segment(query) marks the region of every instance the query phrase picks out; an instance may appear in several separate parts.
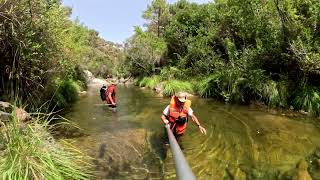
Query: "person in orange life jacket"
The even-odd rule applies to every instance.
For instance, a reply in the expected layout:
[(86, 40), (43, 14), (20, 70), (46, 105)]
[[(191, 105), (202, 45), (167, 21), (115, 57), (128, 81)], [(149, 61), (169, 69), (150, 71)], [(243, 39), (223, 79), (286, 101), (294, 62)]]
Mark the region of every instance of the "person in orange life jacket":
[(188, 118), (188, 116), (190, 116), (193, 122), (197, 125), (199, 129), (202, 134), (206, 134), (206, 128), (202, 127), (198, 119), (193, 113), (193, 111), (190, 106), (191, 106), (191, 101), (187, 99), (187, 95), (184, 93), (180, 92), (176, 94), (176, 95), (172, 97), (169, 105), (164, 109), (163, 114), (161, 117), (162, 120), (165, 125), (169, 124), (173, 132), (176, 137), (183, 135), (186, 130)]
[(105, 90), (106, 96), (106, 100), (107, 104), (111, 104), (108, 106), (114, 108), (116, 107), (116, 87), (117, 83), (113, 80), (109, 86), (108, 87), (106, 92)]

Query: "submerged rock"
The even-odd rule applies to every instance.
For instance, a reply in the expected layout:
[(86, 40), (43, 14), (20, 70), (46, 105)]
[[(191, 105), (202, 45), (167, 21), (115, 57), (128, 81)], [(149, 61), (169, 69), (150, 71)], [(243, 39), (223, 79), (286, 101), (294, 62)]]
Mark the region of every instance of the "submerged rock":
[(320, 148), (317, 148), (313, 153), (306, 158), (306, 159), (308, 163), (308, 170), (310, 174), (313, 179), (320, 179)]
[(97, 176), (109, 179), (117, 178), (133, 177), (133, 179), (144, 179), (148, 178), (151, 173), (147, 166), (143, 160), (148, 149), (148, 144), (146, 140), (146, 134), (145, 130), (141, 129), (135, 129), (133, 130), (128, 130), (113, 132), (102, 132), (104, 133), (79, 138), (74, 145), (83, 150), (87, 152), (90, 156), (94, 158), (93, 162), (95, 166), (95, 170), (97, 171)]
[(292, 179), (293, 180), (312, 180), (312, 179), (308, 171), (307, 172), (308, 167), (308, 163), (304, 160), (302, 160), (298, 163), (296, 172)]

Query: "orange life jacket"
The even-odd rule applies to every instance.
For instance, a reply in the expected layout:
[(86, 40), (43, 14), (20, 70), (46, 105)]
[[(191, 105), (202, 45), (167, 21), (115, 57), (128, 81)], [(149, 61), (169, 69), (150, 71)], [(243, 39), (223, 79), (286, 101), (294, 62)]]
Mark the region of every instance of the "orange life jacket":
[[(168, 119), (169, 120), (171, 129), (175, 128), (175, 133), (179, 135), (184, 133), (186, 129), (187, 125), (188, 111), (191, 105), (191, 101), (189, 100), (186, 101), (181, 109), (180, 109), (176, 103), (177, 99), (174, 95), (171, 99), (169, 106), (169, 110)], [(177, 123), (180, 117), (180, 119), (185, 119), (185, 123)]]

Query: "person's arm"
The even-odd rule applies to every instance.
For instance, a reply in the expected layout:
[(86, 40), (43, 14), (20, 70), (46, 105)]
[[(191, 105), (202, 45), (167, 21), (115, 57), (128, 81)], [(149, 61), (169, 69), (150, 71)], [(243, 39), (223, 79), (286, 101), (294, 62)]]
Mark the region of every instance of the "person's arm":
[(201, 125), (197, 117), (193, 114), (191, 116), (192, 121), (197, 125), (199, 129), (202, 134), (206, 134), (206, 129), (203, 127)]
[(168, 124), (169, 122), (169, 121), (163, 113), (161, 117), (161, 118), (164, 124)]
[(165, 125), (169, 123), (169, 119), (168, 121), (167, 117), (169, 113), (169, 106), (167, 106), (164, 110), (162, 115), (161, 118), (162, 121)]
[(115, 102), (113, 101), (112, 94), (110, 91), (108, 94), (108, 98), (112, 105), (115, 105)]

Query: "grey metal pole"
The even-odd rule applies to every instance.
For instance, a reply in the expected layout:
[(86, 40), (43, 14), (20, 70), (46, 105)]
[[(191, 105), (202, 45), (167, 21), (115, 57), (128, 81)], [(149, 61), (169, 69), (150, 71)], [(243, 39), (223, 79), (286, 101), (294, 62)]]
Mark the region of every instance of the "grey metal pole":
[(169, 140), (171, 149), (174, 159), (176, 171), (177, 176), (179, 180), (196, 180), (196, 178), (184, 156), (171, 130), (169, 125), (165, 125), (166, 128)]

